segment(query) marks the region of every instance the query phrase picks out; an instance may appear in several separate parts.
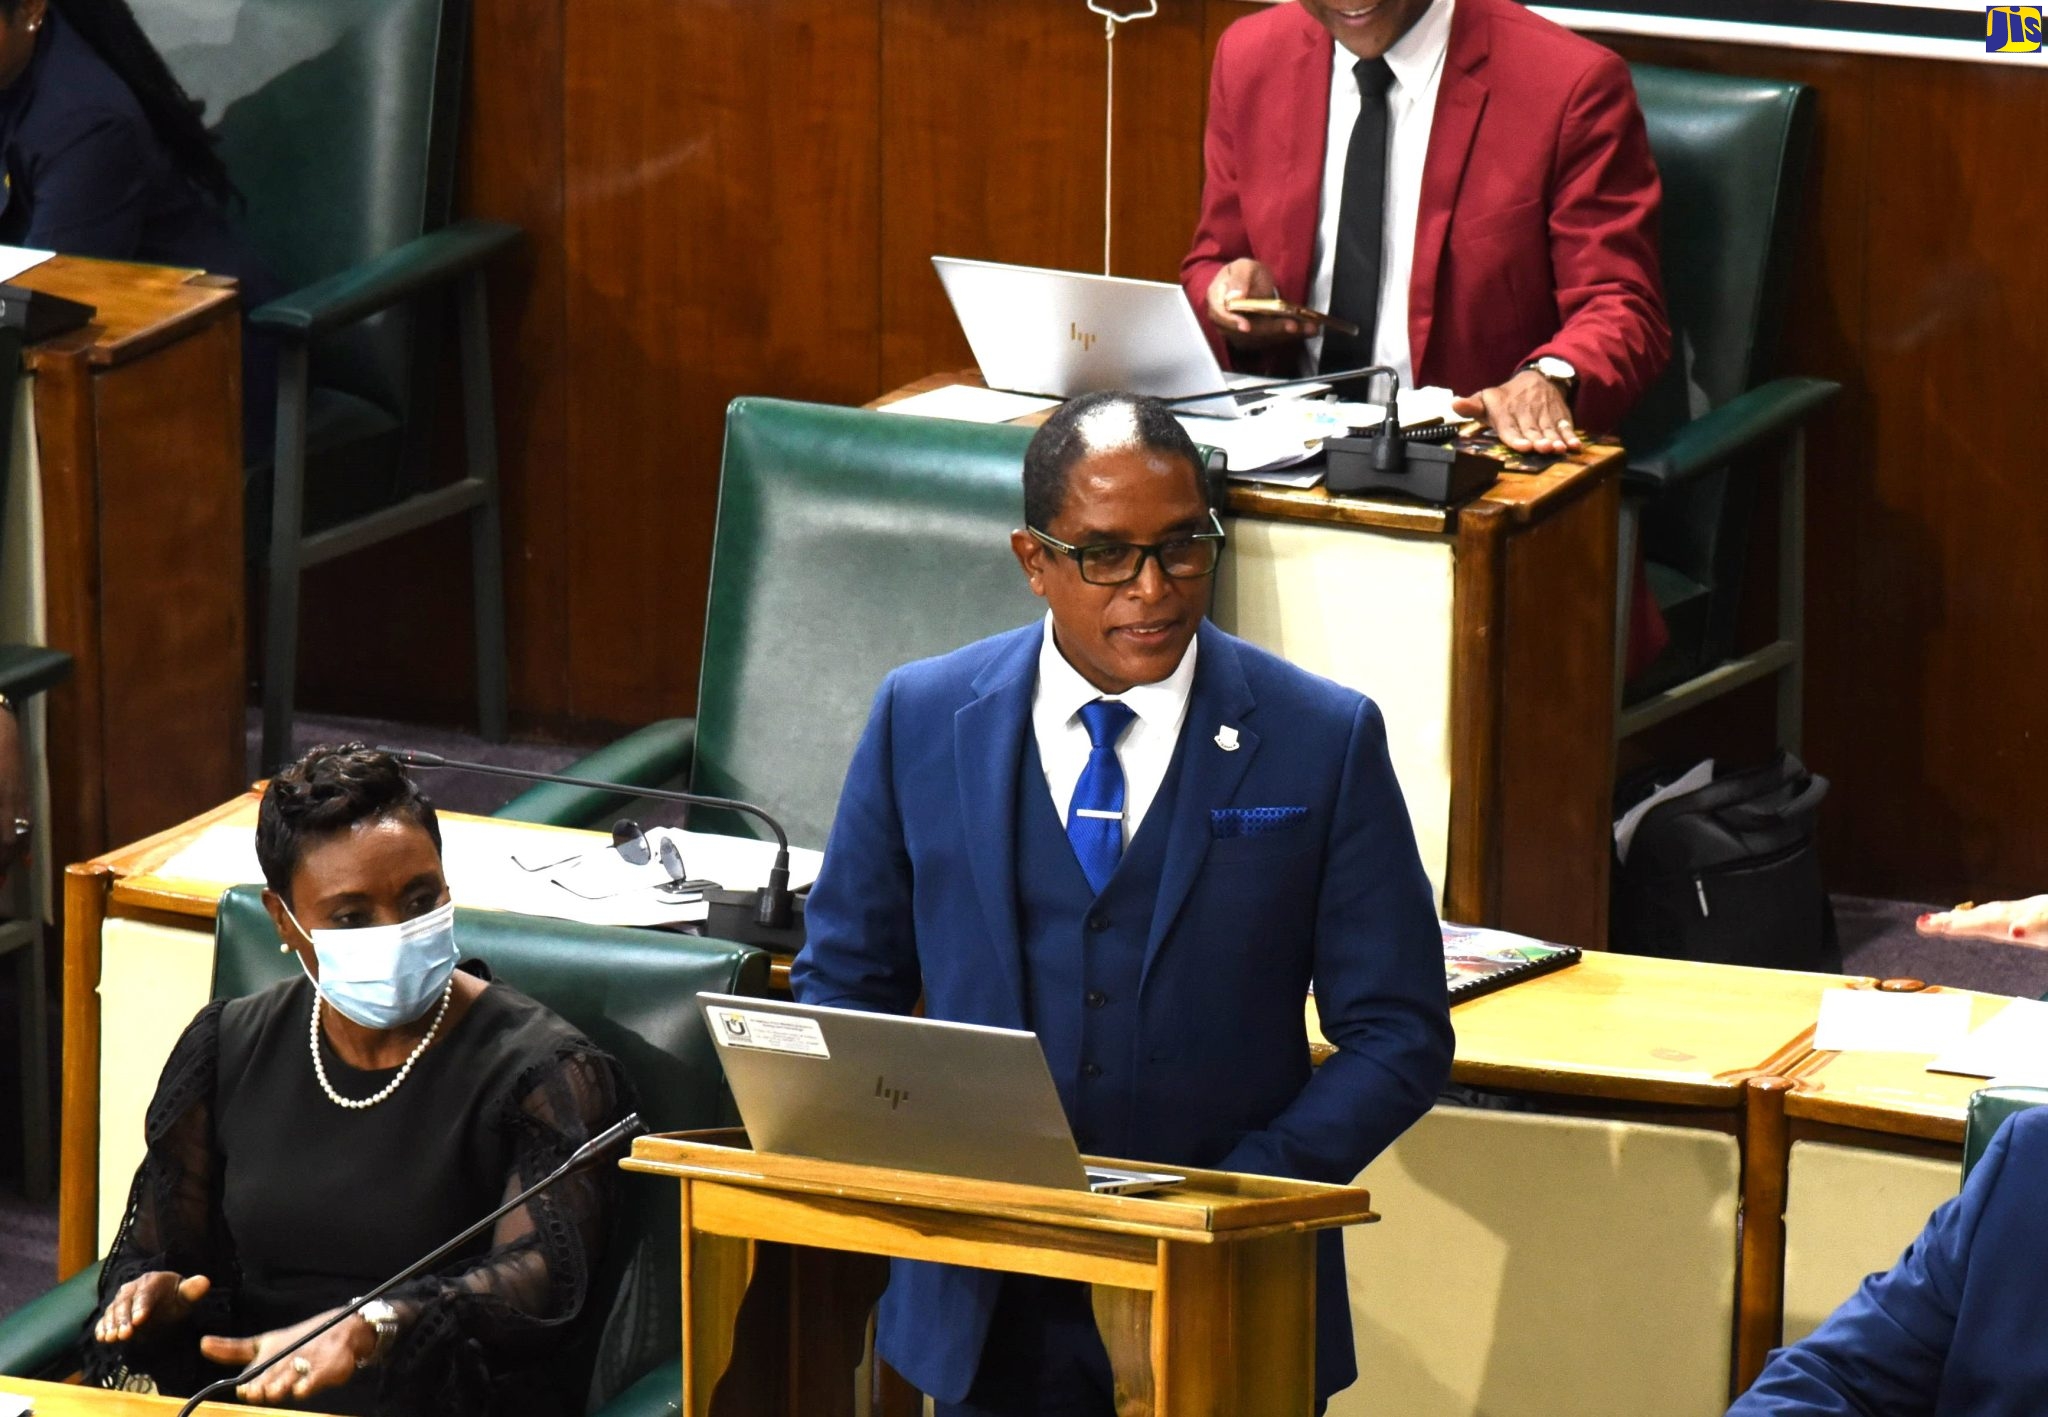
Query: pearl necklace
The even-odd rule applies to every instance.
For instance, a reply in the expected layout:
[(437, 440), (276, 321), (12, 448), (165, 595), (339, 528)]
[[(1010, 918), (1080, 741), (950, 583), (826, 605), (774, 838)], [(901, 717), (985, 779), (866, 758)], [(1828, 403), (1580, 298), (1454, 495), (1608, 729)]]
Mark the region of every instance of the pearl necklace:
[(319, 1084), (329, 1100), (339, 1107), (352, 1110), (361, 1110), (377, 1105), (395, 1093), (434, 1038), (452, 997), (454, 980), (451, 975), (429, 1029), (388, 1084), (372, 1096), (359, 1100), (342, 1097), (332, 1086), (325, 1071), (320, 1045), (321, 996), (316, 985), (310, 1019), (309, 1041), (313, 1064)]

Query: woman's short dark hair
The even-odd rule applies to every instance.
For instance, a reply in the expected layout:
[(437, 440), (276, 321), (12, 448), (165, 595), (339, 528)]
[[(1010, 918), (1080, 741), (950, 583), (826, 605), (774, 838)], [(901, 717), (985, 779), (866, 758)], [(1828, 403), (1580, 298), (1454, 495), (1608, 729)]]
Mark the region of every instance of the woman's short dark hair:
[(435, 809), (395, 758), (356, 741), (335, 747), (318, 746), (271, 778), (260, 804), (256, 835), (256, 853), (267, 885), (289, 904), (291, 879), (310, 846), (366, 820), (406, 819), (426, 831), (439, 854), (442, 843)]
[[(1024, 523), (1044, 532), (1065, 502), (1068, 475), (1075, 464), (1089, 454), (1129, 445), (1186, 461), (1201, 487), (1203, 464), (1194, 441), (1160, 399), (1124, 392), (1108, 391), (1084, 395), (1061, 404), (1038, 430), (1027, 447), (1023, 467)], [(1117, 436), (1110, 442), (1103, 442), (1101, 428), (1115, 428)]]

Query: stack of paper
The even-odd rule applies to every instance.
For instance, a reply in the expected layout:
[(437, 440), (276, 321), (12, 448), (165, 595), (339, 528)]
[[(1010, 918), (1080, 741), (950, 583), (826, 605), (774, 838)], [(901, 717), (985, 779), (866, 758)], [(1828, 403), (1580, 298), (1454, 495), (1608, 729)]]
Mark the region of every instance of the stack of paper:
[[(601, 838), (516, 822), (442, 817), (444, 867), (456, 904), (609, 925), (646, 926), (703, 920), (709, 911), (703, 900), (661, 889), (670, 877), (657, 858), (649, 867), (635, 868), (623, 863)], [(656, 847), (665, 838), (674, 844), (689, 875), (732, 889), (753, 889), (764, 882), (776, 848), (756, 839), (655, 828), (647, 834)], [(211, 827), (155, 871), (154, 875), (219, 887), (262, 882), (250, 827), (224, 824)], [(790, 885), (795, 890), (814, 881), (823, 856), (818, 851), (791, 848)]]
[[(1322, 479), (1322, 468), (1304, 469), (1299, 466), (1318, 455), (1326, 438), (1349, 435), (1356, 429), (1374, 427), (1384, 419), (1384, 405), (1323, 399), (1279, 398), (1237, 418), (1179, 415), (1180, 422), (1197, 443), (1223, 449), (1230, 478), (1296, 487), (1313, 486)], [(1399, 421), (1406, 427), (1440, 418), (1452, 421), (1450, 389), (1430, 387), (1402, 391), (1397, 402)]]

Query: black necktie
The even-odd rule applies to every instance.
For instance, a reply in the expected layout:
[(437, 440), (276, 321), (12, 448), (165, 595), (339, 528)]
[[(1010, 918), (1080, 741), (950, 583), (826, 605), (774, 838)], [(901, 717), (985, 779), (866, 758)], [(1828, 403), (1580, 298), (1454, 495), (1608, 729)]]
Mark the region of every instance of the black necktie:
[(1387, 97), (1394, 79), (1389, 64), (1383, 59), (1361, 59), (1354, 67), (1362, 104), (1351, 134), (1345, 165), (1329, 313), (1358, 325), (1359, 334), (1353, 337), (1329, 330), (1323, 342), (1318, 369), (1328, 371), (1356, 368), (1372, 363), (1382, 272), (1389, 134)]

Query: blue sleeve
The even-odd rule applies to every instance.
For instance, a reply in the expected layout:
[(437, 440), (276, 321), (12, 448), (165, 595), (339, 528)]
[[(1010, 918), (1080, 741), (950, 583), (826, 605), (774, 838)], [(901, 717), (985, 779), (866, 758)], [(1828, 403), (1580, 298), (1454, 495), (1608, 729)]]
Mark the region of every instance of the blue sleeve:
[(2013, 1148), (2014, 1118), (2002, 1126), (1958, 1197), (1940, 1207), (1890, 1271), (1870, 1276), (1814, 1333), (1799, 1343), (1774, 1352), (1759, 1379), (1731, 1408), (1729, 1417), (1786, 1417), (1793, 1414), (1844, 1414), (1854, 1417), (1917, 1417), (1932, 1411), (1953, 1341), (1971, 1247), (1981, 1221), (2003, 1177)]
[(882, 686), (849, 767), (818, 876), (806, 899), (806, 942), (791, 967), (791, 989), (797, 1002), (908, 1014), (923, 992), (915, 942), (911, 867), (893, 781), (892, 723), (896, 679), (893, 674)]
[(1316, 1069), (1301, 1093), (1266, 1129), (1245, 1136), (1218, 1169), (1303, 1177), (1345, 1184), (1430, 1108), (1449, 1075), (1454, 1047), (1442, 966), (1441, 936), (1433, 899), (1389, 757), (1382, 718), (1370, 700), (1361, 700), (1353, 720), (1320, 888), (1313, 951), (1313, 977), (1322, 1031), (1337, 1052)]
[(152, 139), (116, 113), (94, 115), (82, 128), (36, 158), (31, 166), (33, 208), (24, 246), (104, 259), (132, 259), (141, 248), (149, 182), (148, 154)]

